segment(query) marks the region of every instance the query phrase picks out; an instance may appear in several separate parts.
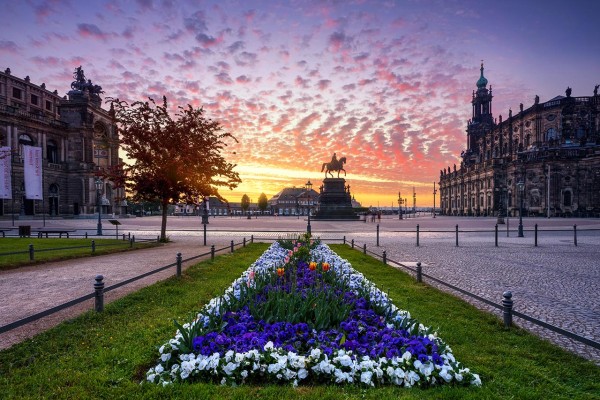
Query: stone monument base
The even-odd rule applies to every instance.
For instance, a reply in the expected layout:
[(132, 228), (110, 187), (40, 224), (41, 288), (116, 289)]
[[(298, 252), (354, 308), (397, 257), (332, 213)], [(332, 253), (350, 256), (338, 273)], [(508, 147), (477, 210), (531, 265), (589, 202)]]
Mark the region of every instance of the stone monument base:
[(319, 210), (313, 219), (322, 220), (358, 220), (359, 216), (353, 210), (349, 188), (346, 187), (344, 178), (324, 178), (323, 185), (320, 195), (319, 202)]

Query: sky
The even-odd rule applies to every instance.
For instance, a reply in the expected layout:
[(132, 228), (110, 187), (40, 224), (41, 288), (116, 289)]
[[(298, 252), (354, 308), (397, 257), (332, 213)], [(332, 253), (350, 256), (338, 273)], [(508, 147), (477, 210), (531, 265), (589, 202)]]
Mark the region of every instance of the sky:
[(564, 93), (571, 86), (573, 96), (591, 96), (595, 85), (600, 83), (600, 2), (594, 0), (446, 1), (407, 0), (271, 1), (242, 0), (194, 1), (156, 0), (100, 1), (27, 0), (1, 3), (0, 67), (64, 95), (70, 90), (74, 69), (81, 65), (87, 78), (104, 89), (104, 96), (130, 101), (167, 98), (172, 105), (203, 107), (208, 117), (219, 121), (239, 142), (231, 142), (222, 155), (234, 164), (243, 181), (236, 189), (219, 191), (228, 201), (237, 202), (247, 193), (254, 203), (263, 191), (269, 198), (285, 187), (302, 187), (309, 179), (317, 191), (324, 177), (320, 167), (334, 155), (347, 158), (346, 178), (354, 197), (365, 206), (398, 207), (398, 191), (411, 202), (414, 187), (417, 207), (433, 205), (433, 190), (441, 169), (460, 162), (460, 152), (466, 148), (466, 125), (472, 114), (470, 103), (483, 60), (484, 74), (492, 88), (494, 117), (532, 105), (536, 94), (542, 103)]

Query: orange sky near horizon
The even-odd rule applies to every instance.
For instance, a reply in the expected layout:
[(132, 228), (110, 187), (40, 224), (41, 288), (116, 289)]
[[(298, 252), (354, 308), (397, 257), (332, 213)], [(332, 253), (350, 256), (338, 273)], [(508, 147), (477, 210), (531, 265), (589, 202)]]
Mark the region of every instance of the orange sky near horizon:
[(265, 1), (251, 0), (157, 1), (153, 0), (73, 2), (38, 0), (6, 3), (1, 14), (0, 60), (16, 75), (64, 96), (69, 92), (74, 69), (81, 66), (92, 83), (102, 86), (104, 100), (111, 97), (130, 102), (166, 97), (172, 107), (191, 105), (204, 108), (207, 117), (218, 121), (239, 140), (226, 146), (222, 155), (237, 168), (243, 183), (232, 191), (220, 187), (220, 195), (235, 203), (246, 193), (255, 201), (263, 191), (269, 198), (287, 186), (303, 186), (309, 178), (317, 190), (324, 176), (320, 171), (322, 163), (330, 161), (333, 153), (347, 157), (346, 179), (355, 198), (364, 206), (397, 207), (399, 190), (411, 206), (414, 186), (417, 207), (433, 207), (433, 186), (444, 168), (460, 167), (460, 154), (466, 147), (466, 126), (472, 115), (471, 101), (484, 59), (485, 75), (493, 89), (493, 116), (497, 118), (533, 104), (537, 94), (541, 103), (563, 94), (569, 86), (573, 96), (591, 96), (599, 77), (600, 47), (599, 2), (588, 1), (583, 8), (561, 0), (529, 1), (430, 0)]

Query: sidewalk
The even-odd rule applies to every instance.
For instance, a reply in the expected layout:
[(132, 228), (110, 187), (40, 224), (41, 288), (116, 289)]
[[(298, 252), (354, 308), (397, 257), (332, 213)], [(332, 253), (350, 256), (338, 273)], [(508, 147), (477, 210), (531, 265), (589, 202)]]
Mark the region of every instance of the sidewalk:
[[(0, 327), (10, 323), (51, 308), (76, 298), (92, 293), (96, 275), (103, 275), (106, 287), (175, 262), (177, 253), (181, 252), (183, 260), (200, 254), (210, 252), (210, 245), (214, 244), (218, 248), (228, 246), (224, 239), (218, 242), (211, 241), (208, 246), (201, 246), (202, 240), (178, 237), (175, 241), (158, 247), (85, 258), (53, 262), (4, 271), (0, 271), (0, 291), (2, 298), (0, 305)], [(4, 349), (52, 327), (67, 319), (72, 318), (94, 307), (93, 299), (43, 318), (19, 328), (0, 334), (0, 349)], [(108, 292), (105, 296), (105, 304), (175, 274), (175, 266)], [(184, 268), (210, 256), (181, 264)]]

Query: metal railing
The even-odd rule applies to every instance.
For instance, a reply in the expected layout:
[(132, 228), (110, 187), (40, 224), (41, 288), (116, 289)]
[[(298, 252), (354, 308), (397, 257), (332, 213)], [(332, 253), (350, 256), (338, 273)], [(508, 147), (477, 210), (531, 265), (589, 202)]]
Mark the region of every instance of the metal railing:
[[(95, 276), (94, 292), (71, 300), (51, 308), (0, 327), (0, 334), (20, 327), (50, 315), (81, 303), (90, 299), (95, 298), (95, 310), (99, 312), (103, 311), (104, 307), (104, 293), (105, 293), (170, 268), (176, 267), (176, 276), (180, 278), (181, 274), (182, 263), (194, 260), (203, 257), (210, 256), (213, 261), (216, 253), (227, 250), (233, 253), (235, 246), (246, 246), (246, 238), (241, 242), (237, 244), (232, 240), (229, 246), (216, 249), (214, 245), (211, 246), (211, 251), (184, 259), (182, 258), (181, 253), (177, 253), (175, 262), (120, 282), (105, 288), (102, 275)], [(251, 236), (250, 243), (254, 241)]]
[[(396, 261), (388, 259), (385, 249), (381, 254), (367, 250), (367, 244), (363, 243), (362, 249), (364, 254), (368, 254), (381, 259), (384, 264), (393, 264), (414, 273), (417, 282), (423, 282), (423, 277), (472, 298), (484, 303), (492, 307), (502, 310), (503, 314), (504, 325), (508, 328), (512, 325), (512, 317), (516, 316), (536, 325), (540, 326), (553, 332), (592, 347), (596, 349), (600, 349), (600, 343), (555, 326), (536, 318), (517, 311), (513, 310), (512, 292), (506, 290), (503, 294), (502, 305), (494, 302), (437, 278), (422, 272), (421, 262), (417, 262), (416, 269)], [(360, 249), (360, 246), (352, 239), (349, 243), (344, 236), (343, 243), (348, 245), (355, 249)]]

